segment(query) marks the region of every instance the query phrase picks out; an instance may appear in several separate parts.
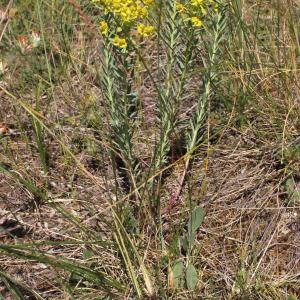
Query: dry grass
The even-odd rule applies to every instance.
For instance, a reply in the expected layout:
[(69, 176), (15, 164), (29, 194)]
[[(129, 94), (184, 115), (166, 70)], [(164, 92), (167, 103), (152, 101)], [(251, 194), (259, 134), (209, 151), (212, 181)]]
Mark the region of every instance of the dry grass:
[[(295, 193), (299, 193), (299, 134), (300, 90), (298, 85), (299, 53), (296, 35), (289, 16), (299, 16), (298, 7), (290, 1), (285, 9), (282, 0), (265, 3), (236, 1), (243, 5), (243, 20), (248, 27), (246, 33), (234, 28), (231, 44), (223, 47), (224, 64), (214, 98), (209, 105), (209, 112), (205, 128), (205, 137), (195, 153), (178, 201), (170, 205), (185, 167), (183, 150), (181, 146), (182, 133), (188, 125), (186, 121), (195, 106), (195, 91), (198, 86), (199, 74), (195, 74), (188, 84), (189, 88), (178, 116), (181, 123), (171, 137), (172, 143), (168, 163), (161, 167), (162, 181), (161, 189), (158, 193), (161, 203), (161, 229), (153, 216), (151, 187), (147, 181), (140, 188), (139, 198), (130, 190), (124, 174), (114, 164), (112, 147), (108, 139), (109, 122), (99, 83), (99, 50), (101, 39), (94, 27), (82, 24), (85, 16), (89, 16), (88, 22), (96, 22), (98, 16), (87, 1), (79, 1), (75, 9), (64, 3), (66, 28), (63, 35), (54, 14), (57, 3), (51, 1), (53, 11), (47, 14), (44, 1), (38, 1), (44, 10), (45, 23), (40, 25), (41, 33), (47, 36), (46, 48), (21, 53), (17, 41), (18, 36), (28, 34), (38, 23), (36, 5), (30, 12), (30, 0), (14, 7), (28, 16), (17, 15), (0, 22), (0, 49), (4, 54), (0, 56), (0, 128), (10, 129), (0, 133), (0, 163), (6, 171), (0, 172), (0, 245), (19, 246), (25, 244), (36, 250), (33, 254), (26, 248), (22, 253), (0, 251), (0, 299), (38, 299), (37, 293), (41, 299), (139, 299), (121, 246), (122, 239), (116, 237), (120, 231), (126, 249), (145, 299), (150, 294), (141, 261), (145, 263), (154, 287), (153, 299), (293, 299), (288, 296), (300, 297), (300, 200)], [(157, 92), (145, 70), (140, 72), (142, 80), (138, 88), (141, 98), (133, 140), (133, 151), (139, 158), (142, 172), (147, 173), (159, 130), (159, 122), (155, 109)], [(199, 277), (196, 291), (170, 288), (170, 269), (177, 260), (188, 261), (196, 267)], [(193, 250), (189, 253), (177, 240), (186, 233), (191, 207), (200, 205), (205, 210), (205, 219), (199, 230)], [(62, 258), (94, 272), (102, 272), (106, 278), (119, 281), (124, 289), (114, 287), (108, 290), (107, 285), (77, 271), (54, 263)], [(45, 125), (42, 135), (47, 154), (48, 173), (44, 171), (33, 121), (36, 116)], [(149, 46), (147, 61), (154, 63), (158, 54)], [(20, 29), (29, 15), (34, 21), (24, 30)], [(292, 191), (287, 188), (286, 181), (292, 178), (295, 184)], [(29, 256), (42, 254), (52, 261)], [(0, 19), (6, 3), (0, 2)], [(267, 33), (261, 28), (269, 22)], [(5, 69), (1, 73), (1, 62), (5, 62)], [(115, 220), (112, 206), (119, 215)]]

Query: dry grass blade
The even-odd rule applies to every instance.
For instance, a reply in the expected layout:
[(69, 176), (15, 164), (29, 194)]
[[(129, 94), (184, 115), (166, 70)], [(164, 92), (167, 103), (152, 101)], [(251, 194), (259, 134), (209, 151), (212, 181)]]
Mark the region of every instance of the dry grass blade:
[(300, 129), (299, 44), (300, 10), (296, 1), (188, 0), (123, 0), (13, 1), (2, 2), (0, 12), (0, 299), (6, 299), (224, 299), (299, 299), (300, 199), (300, 168), (299, 133)]

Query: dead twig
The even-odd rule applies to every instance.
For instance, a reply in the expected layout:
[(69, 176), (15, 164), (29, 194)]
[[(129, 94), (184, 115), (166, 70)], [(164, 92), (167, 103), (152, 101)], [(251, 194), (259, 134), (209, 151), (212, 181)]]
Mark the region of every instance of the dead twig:
[(1, 42), (5, 31), (7, 27), (9, 22), (8, 23), (9, 17), (9, 12), (13, 4), (13, 0), (10, 0), (6, 7), (5, 11), (0, 11), (1, 15), (0, 16), (1, 17), (0, 21), (0, 25), (2, 25), (3, 22), (8, 21), (5, 24), (3, 29), (0, 35), (0, 42)]
[(94, 31), (96, 30), (96, 26), (95, 25), (92, 21), (89, 16), (85, 14), (83, 10), (81, 8), (79, 4), (74, 0), (68, 0), (69, 4), (73, 7), (80, 17), (85, 24), (89, 26), (88, 27), (90, 31)]

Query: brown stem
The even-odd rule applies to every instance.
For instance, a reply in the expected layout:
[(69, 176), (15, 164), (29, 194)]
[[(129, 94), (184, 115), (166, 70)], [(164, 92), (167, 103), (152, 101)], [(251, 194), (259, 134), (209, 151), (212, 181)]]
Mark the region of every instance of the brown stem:
[(89, 16), (85, 14), (83, 10), (82, 10), (80, 6), (76, 1), (77, 0), (68, 0), (69, 4), (74, 7), (75, 10), (78, 14), (85, 24), (87, 24), (89, 28), (91, 31), (95, 31), (96, 27), (94, 23), (92, 21)]
[(190, 158), (188, 157), (186, 161), (184, 170), (179, 181), (179, 185), (175, 193), (173, 193), (166, 209), (165, 209), (164, 213), (169, 213), (174, 206), (175, 206), (178, 201), (180, 195), (182, 191), (186, 176), (189, 166), (190, 162)]

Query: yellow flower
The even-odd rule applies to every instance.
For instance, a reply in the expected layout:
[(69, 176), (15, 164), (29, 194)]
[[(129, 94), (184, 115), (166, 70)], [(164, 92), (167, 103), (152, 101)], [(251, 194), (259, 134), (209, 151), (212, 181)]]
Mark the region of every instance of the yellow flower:
[(186, 9), (184, 5), (180, 3), (176, 3), (176, 9), (179, 13), (183, 13)]
[(120, 36), (116, 36), (112, 39), (114, 40), (112, 41), (114, 45), (122, 49), (124, 49), (128, 46), (127, 45), (126, 39), (122, 38), (118, 37)]
[(217, 12), (218, 12), (219, 8), (219, 7), (218, 3), (216, 3), (213, 8), (214, 8), (214, 11)]
[(191, 22), (193, 23), (193, 26), (197, 27), (201, 27), (203, 25), (202, 21), (197, 17), (195, 16), (191, 18)]
[(153, 33), (154, 31), (154, 27), (149, 25), (139, 24), (137, 28), (138, 33), (143, 36), (146, 37), (147, 37)]
[[(107, 35), (110, 31), (114, 32), (118, 32), (115, 27), (119, 26), (127, 31), (132, 29), (136, 27), (138, 23), (142, 23), (144, 19), (148, 16), (149, 12), (156, 1), (154, 0), (89, 0), (97, 4), (98, 7), (104, 11), (105, 14), (112, 14), (114, 19), (116, 20), (112, 28), (106, 28), (104, 24), (101, 24), (100, 30), (103, 34)], [(143, 33), (146, 37), (149, 34), (146, 27)]]
[(99, 24), (99, 28), (101, 33), (106, 36), (108, 33), (108, 26), (107, 22), (103, 21), (102, 20)]
[(147, 17), (148, 15), (148, 10), (144, 7), (138, 6), (136, 10), (138, 16), (143, 19)]
[(205, 0), (191, 0), (191, 5), (194, 6), (202, 6), (204, 1)]

